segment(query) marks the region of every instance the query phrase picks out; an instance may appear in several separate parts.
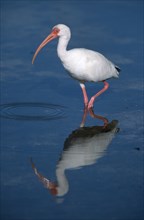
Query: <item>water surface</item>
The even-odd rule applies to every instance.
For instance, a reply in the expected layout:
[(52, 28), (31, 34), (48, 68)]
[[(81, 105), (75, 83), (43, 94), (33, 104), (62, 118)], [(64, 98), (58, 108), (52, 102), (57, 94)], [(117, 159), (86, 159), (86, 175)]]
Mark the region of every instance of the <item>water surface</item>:
[[(52, 220), (69, 219), (76, 220), (83, 219), (114, 220), (143, 220), (143, 214), (143, 91), (143, 74), (142, 47), (143, 43), (142, 22), (142, 16), (143, 10), (142, 1), (119, 1), (115, 2), (93, 1), (6, 1), (1, 1), (2, 14), (1, 25), (1, 57), (2, 61), (1, 74), (1, 104), (0, 108), (1, 124), (1, 220), (41, 220), (48, 219)], [(32, 57), (36, 48), (49, 33), (52, 27), (59, 23), (64, 23), (70, 26), (72, 31), (72, 38), (68, 48), (83, 47), (95, 50), (104, 54), (121, 68), (120, 78), (116, 80), (109, 80), (110, 86), (109, 90), (95, 101), (93, 116), (87, 115), (84, 126), (80, 128), (83, 117), (83, 102), (81, 90), (78, 83), (70, 78), (63, 68), (57, 56), (56, 51), (57, 40), (52, 42), (40, 52), (33, 66), (31, 63)], [(92, 84), (87, 83), (87, 89), (90, 97), (102, 88), (102, 83)], [(108, 125), (104, 126), (107, 119)]]

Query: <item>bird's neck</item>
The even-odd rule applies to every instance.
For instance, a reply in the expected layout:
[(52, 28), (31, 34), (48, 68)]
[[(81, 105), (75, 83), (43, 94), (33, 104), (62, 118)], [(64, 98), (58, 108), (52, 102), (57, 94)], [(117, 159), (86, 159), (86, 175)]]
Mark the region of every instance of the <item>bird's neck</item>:
[(57, 53), (59, 57), (61, 60), (62, 62), (64, 60), (66, 56), (68, 51), (67, 50), (67, 46), (70, 39), (70, 37), (61, 36), (59, 39), (58, 45), (57, 48)]
[(57, 181), (58, 185), (57, 190), (58, 188), (58, 195), (61, 196), (65, 195), (68, 191), (69, 189), (69, 184), (64, 171), (65, 171), (62, 166), (62, 168), (60, 167), (58, 167), (56, 170)]

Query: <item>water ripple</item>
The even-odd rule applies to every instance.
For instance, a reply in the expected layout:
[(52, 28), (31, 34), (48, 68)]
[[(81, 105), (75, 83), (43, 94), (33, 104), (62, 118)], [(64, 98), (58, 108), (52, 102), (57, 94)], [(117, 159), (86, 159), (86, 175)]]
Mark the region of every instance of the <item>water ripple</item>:
[(62, 118), (66, 117), (65, 116), (65, 107), (60, 105), (55, 104), (43, 103), (35, 103), (25, 102), (23, 103), (12, 103), (0, 105), (0, 117), (7, 119), (20, 120), (36, 121), (47, 120), (54, 120)]

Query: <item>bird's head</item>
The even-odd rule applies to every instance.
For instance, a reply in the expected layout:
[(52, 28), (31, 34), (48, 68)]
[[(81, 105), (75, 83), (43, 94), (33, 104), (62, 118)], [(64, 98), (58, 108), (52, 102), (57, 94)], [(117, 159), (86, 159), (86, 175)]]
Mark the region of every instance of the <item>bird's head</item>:
[(61, 37), (62, 36), (68, 38), (70, 38), (71, 34), (70, 29), (69, 27), (63, 24), (59, 24), (55, 26), (54, 26), (52, 30), (56, 30), (54, 29), (59, 30), (57, 36)]
[(51, 32), (43, 41), (38, 47), (34, 55), (32, 60), (32, 64), (33, 64), (36, 57), (40, 50), (49, 42), (54, 39), (58, 37), (62, 37), (66, 39), (70, 39), (71, 33), (69, 27), (63, 24), (59, 24), (53, 27)]

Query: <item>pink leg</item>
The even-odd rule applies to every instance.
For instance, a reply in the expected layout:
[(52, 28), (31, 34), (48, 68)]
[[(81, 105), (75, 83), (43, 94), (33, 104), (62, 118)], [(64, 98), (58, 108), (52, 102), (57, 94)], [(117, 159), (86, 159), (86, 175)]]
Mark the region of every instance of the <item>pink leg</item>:
[(99, 119), (103, 121), (104, 123), (104, 127), (103, 125), (104, 129), (108, 124), (109, 123), (108, 119), (103, 117), (104, 116), (97, 115), (94, 113), (93, 108), (90, 108), (89, 111), (91, 117)]
[(103, 81), (104, 85), (104, 88), (97, 93), (93, 96), (91, 98), (88, 104), (88, 109), (92, 108), (94, 103), (95, 99), (109, 88), (109, 84), (105, 81)]
[(85, 87), (86, 86), (82, 83), (80, 83), (80, 86), (82, 90), (84, 99), (84, 104), (86, 108), (88, 105), (88, 98), (87, 93)]
[(86, 119), (86, 117), (88, 113), (88, 108), (86, 107), (85, 106), (84, 111), (82, 121), (80, 125), (80, 127), (84, 127)]

